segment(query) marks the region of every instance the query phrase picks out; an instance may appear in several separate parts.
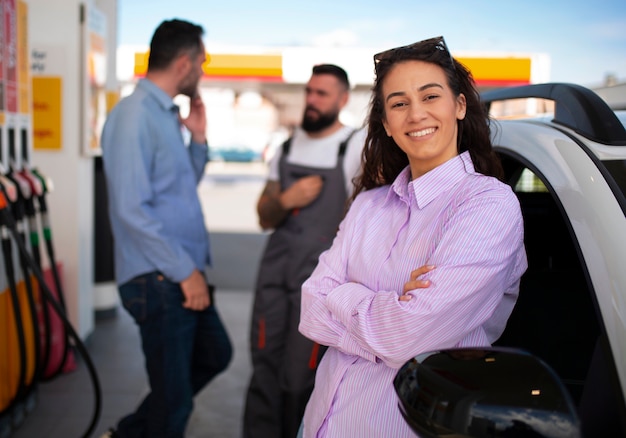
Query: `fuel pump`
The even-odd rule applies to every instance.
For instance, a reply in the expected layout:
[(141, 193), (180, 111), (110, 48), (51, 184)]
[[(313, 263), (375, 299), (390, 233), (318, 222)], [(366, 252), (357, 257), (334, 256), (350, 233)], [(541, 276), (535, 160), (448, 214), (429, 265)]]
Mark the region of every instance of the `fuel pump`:
[[(27, 360), (26, 342), (24, 322), (22, 316), (21, 300), (18, 291), (14, 261), (14, 252), (9, 231), (5, 225), (0, 225), (0, 236), (6, 279), (8, 284), (12, 307), (7, 323), (13, 326), (14, 339), (18, 342), (11, 342), (11, 335), (7, 340), (10, 345), (9, 352), (18, 356), (12, 358), (11, 362), (16, 368), (11, 374), (17, 378), (9, 383), (10, 401), (6, 408), (12, 425), (16, 426), (23, 422), (25, 415), (25, 401), (28, 392), (27, 377)], [(17, 190), (14, 183), (3, 175), (0, 175), (0, 189), (3, 195), (12, 202), (17, 202)]]
[[(35, 300), (35, 286), (24, 255), (17, 252), (21, 276), (10, 266), (13, 262), (13, 254), (11, 243), (5, 230), (2, 242), (8, 282), (14, 284), (14, 312), (16, 335), (20, 345), (19, 349), (25, 354), (20, 354), (20, 369), (19, 390), (13, 403), (12, 414), (12, 422), (16, 425), (21, 424), (26, 413), (32, 411), (36, 403), (35, 391), (38, 380), (40, 366), (39, 361), (39, 341), (40, 337)], [(32, 197), (32, 190), (28, 181), (15, 170), (15, 151), (14, 136), (9, 131), (9, 155), (10, 171), (3, 177), (15, 186), (15, 196), (11, 200), (10, 207), (16, 219), (16, 229), (19, 237), (25, 244), (27, 226), (25, 213), (28, 209), (29, 201)], [(3, 194), (7, 194), (3, 187)]]
[(101, 410), (101, 389), (99, 379), (93, 362), (85, 346), (71, 324), (67, 319), (64, 311), (56, 300), (47, 286), (41, 271), (28, 251), (23, 238), (20, 235), (17, 229), (17, 224), (10, 211), (8, 203), (4, 193), (0, 193), (0, 227), (6, 228), (16, 244), (20, 254), (23, 258), (39, 283), (43, 298), (45, 302), (49, 303), (51, 307), (61, 319), (69, 335), (73, 340), (76, 348), (84, 359), (86, 365), (94, 387), (94, 403), (95, 401), (94, 413), (86, 431), (82, 436), (85, 438), (89, 438), (93, 432), (97, 424)]
[[(29, 163), (29, 151), (26, 132), (22, 131), (21, 169), (19, 173), (28, 183), (32, 192), (31, 200), (27, 204), (26, 214), (29, 219), (31, 251), (34, 259), (41, 271), (42, 269), (40, 247), (38, 215), (41, 222), (45, 245), (53, 281), (53, 286), (52, 290), (61, 308), (66, 312), (66, 306), (60, 276), (52, 242), (52, 237), (45, 196), (49, 184), (45, 184), (45, 179), (31, 170)], [(51, 314), (46, 305), (42, 310), (47, 317), (46, 329), (52, 333), (52, 342), (49, 349), (49, 353), (43, 371), (43, 379), (48, 380), (54, 378), (62, 372), (75, 369), (74, 355), (70, 348), (69, 338), (58, 316)]]

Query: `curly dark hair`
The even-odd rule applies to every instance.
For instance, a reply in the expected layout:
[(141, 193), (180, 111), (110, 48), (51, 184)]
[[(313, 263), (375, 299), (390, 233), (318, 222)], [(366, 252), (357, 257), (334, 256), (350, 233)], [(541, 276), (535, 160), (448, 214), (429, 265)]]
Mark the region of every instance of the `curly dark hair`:
[(397, 63), (413, 60), (423, 61), (437, 65), (444, 70), (448, 85), (456, 96), (463, 94), (466, 99), (466, 114), (464, 120), (457, 120), (458, 126), (457, 147), (459, 153), (469, 151), (476, 170), (480, 173), (502, 179), (503, 175), (502, 165), (492, 146), (490, 138), (490, 119), (486, 109), (482, 103), (471, 73), (464, 65), (452, 58), (442, 38), (434, 38), (411, 45), (394, 49), (375, 55), (375, 72), (376, 76), (372, 90), (369, 113), (367, 121), (368, 131), (365, 146), (362, 153), (363, 172), (355, 181), (356, 188), (353, 197), (363, 191), (392, 183), (399, 174), (409, 163), (406, 153), (400, 149), (392, 137), (387, 136), (382, 122), (385, 118), (384, 101), (382, 90), (383, 83), (388, 74)]

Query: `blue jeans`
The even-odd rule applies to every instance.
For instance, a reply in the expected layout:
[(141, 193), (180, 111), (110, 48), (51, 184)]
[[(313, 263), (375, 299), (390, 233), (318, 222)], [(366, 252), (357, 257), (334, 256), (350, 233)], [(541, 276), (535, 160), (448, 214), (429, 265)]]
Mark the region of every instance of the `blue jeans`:
[(120, 437), (182, 438), (193, 407), (193, 396), (229, 365), (232, 355), (232, 348), (230, 340), (216, 310), (214, 303), (202, 312), (182, 308), (183, 295), (179, 284), (171, 282), (158, 272), (153, 272), (135, 278), (119, 287), (122, 304), (139, 326), (147, 374), (149, 379), (150, 391), (135, 412), (125, 417), (119, 422), (117, 431)]

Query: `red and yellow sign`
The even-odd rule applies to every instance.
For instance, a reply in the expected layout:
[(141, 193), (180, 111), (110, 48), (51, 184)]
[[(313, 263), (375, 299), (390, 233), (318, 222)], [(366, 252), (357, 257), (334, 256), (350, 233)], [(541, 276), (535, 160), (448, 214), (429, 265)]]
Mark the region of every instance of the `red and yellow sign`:
[[(284, 57), (280, 54), (210, 54), (210, 62), (204, 65), (204, 79), (225, 80), (258, 80), (266, 82), (284, 82), (282, 65)], [(493, 87), (522, 85), (531, 83), (531, 67), (532, 61), (530, 57), (454, 57), (471, 71), (475, 81), (479, 87)], [(135, 53), (134, 73), (136, 77), (144, 77), (148, 66), (148, 52)]]
[[(203, 65), (204, 79), (231, 80), (245, 79), (247, 80), (254, 79), (266, 82), (283, 82), (282, 58), (281, 54), (207, 54), (207, 58), (211, 61)], [(148, 52), (135, 54), (134, 75), (140, 77), (146, 75), (148, 64)]]
[(509, 57), (497, 58), (493, 57), (489, 58), (477, 57), (455, 57), (456, 60), (460, 62), (468, 68), (472, 74), (478, 87), (492, 87), (525, 85), (531, 83), (531, 58), (519, 58)]

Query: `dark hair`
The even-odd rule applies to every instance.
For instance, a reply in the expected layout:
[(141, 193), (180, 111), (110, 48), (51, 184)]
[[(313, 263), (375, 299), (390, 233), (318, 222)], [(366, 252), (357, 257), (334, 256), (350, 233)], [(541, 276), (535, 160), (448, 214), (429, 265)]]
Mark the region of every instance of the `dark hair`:
[(150, 50), (148, 64), (148, 71), (156, 71), (165, 69), (178, 57), (185, 52), (189, 52), (190, 56), (196, 56), (202, 50), (202, 38), (204, 31), (201, 26), (183, 20), (173, 19), (174, 20), (164, 21), (158, 26), (153, 35), (150, 45)]
[(480, 173), (502, 179), (503, 171), (499, 159), (493, 150), (490, 138), (490, 120), (487, 112), (481, 101), (472, 76), (467, 68), (452, 58), (442, 38), (435, 38), (411, 45), (383, 52), (375, 56), (375, 70), (376, 76), (372, 91), (369, 114), (367, 119), (368, 133), (362, 155), (363, 172), (355, 181), (356, 186), (354, 197), (362, 191), (392, 183), (399, 174), (409, 163), (407, 156), (394, 141), (392, 137), (388, 137), (383, 125), (385, 115), (382, 85), (387, 75), (395, 64), (411, 60), (423, 61), (437, 65), (444, 70), (448, 85), (456, 96), (465, 95), (467, 105), (465, 118), (457, 121), (458, 126), (457, 143), (458, 153), (469, 151), (476, 170)]
[(347, 73), (344, 69), (336, 65), (330, 64), (320, 64), (316, 65), (312, 68), (312, 75), (328, 74), (336, 77), (339, 82), (344, 85), (347, 91), (350, 87)]

